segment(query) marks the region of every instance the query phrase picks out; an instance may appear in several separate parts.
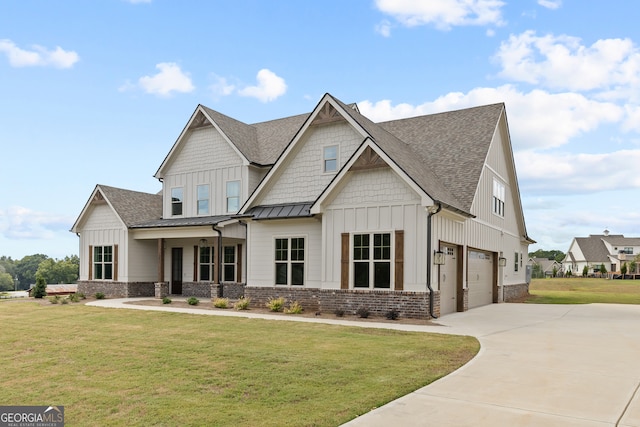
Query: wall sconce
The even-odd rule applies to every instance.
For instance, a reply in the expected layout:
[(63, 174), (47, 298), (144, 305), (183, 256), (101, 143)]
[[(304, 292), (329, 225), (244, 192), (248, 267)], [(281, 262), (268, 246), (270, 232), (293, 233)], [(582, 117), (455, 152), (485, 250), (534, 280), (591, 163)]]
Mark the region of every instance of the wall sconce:
[(434, 264), (437, 265), (444, 265), (445, 263), (445, 254), (441, 251), (434, 251)]
[(507, 265), (507, 261), (506, 258), (502, 257), (501, 256), (498, 260), (499, 262), (499, 266), (501, 267), (505, 267)]
[(204, 239), (200, 239), (199, 243), (199, 247), (200, 249), (204, 248), (208, 246), (208, 240), (203, 238)]

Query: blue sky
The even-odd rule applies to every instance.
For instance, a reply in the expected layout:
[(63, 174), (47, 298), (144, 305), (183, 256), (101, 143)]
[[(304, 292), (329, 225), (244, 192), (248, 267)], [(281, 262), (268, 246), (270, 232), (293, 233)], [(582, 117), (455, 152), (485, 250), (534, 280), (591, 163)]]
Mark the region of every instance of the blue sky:
[(16, 259), (38, 252), (58, 259), (78, 252), (78, 238), (69, 231), (97, 183), (153, 193), (162, 188), (153, 175), (199, 103), (250, 124), (311, 111), (326, 91), (346, 102), (358, 102), (362, 114), (379, 121), (505, 101), (528, 234), (539, 243), (530, 248), (566, 251), (573, 237), (601, 233), (605, 228), (616, 234), (640, 237), (640, 29), (635, 18), (640, 15), (640, 3), (585, 0), (331, 0), (311, 2), (241, 0), (208, 2), (187, 0), (3, 1), (0, 5), (0, 252)]

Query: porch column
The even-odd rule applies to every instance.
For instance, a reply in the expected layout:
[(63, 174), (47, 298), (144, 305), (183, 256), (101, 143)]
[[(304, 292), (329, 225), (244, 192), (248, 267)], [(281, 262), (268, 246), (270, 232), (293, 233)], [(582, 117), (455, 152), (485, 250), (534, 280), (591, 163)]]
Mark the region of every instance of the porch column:
[(164, 282), (164, 238), (160, 238), (157, 242), (157, 250), (158, 272), (158, 279), (157, 281), (161, 283)]

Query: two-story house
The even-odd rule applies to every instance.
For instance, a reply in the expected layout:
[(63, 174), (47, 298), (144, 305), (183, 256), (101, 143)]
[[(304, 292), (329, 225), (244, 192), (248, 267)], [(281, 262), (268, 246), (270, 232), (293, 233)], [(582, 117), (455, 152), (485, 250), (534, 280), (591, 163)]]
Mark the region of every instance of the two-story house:
[(604, 265), (607, 272), (616, 273), (621, 271), (622, 267), (626, 262), (628, 273), (637, 273), (629, 269), (629, 265), (637, 259), (640, 255), (640, 238), (634, 237), (624, 237), (624, 235), (612, 235), (607, 229), (600, 235), (591, 235), (588, 237), (577, 237), (573, 239), (563, 261), (564, 271), (571, 271), (573, 275), (582, 275), (586, 267), (587, 275), (598, 274), (602, 265)]
[(532, 242), (526, 232), (504, 104), (497, 104), (376, 124), (359, 113), (356, 105), (347, 105), (327, 93), (311, 113), (248, 125), (199, 105), (154, 176), (162, 182), (162, 194), (147, 194), (98, 185), (71, 230), (80, 236), (80, 291), (89, 294), (100, 291), (109, 296), (126, 296), (178, 294), (208, 297), (246, 295), (257, 305), (276, 295), (299, 301), (309, 310), (353, 310), (365, 306), (378, 314), (395, 308), (404, 316), (429, 317), (523, 296), (528, 292), (523, 256)]

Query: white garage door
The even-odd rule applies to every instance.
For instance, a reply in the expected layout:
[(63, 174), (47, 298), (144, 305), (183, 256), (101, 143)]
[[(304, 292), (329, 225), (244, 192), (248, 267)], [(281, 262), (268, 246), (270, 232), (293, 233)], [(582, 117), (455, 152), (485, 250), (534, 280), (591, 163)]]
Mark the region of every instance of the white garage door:
[(493, 258), (491, 253), (487, 252), (472, 250), (468, 250), (468, 262), (467, 281), (469, 289), (468, 294), (468, 304), (469, 308), (490, 304), (493, 302)]
[(440, 290), (440, 315), (456, 312), (457, 292), (457, 267), (456, 252), (454, 247), (445, 246), (441, 248), (445, 255), (445, 264), (440, 266), (439, 282)]

